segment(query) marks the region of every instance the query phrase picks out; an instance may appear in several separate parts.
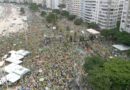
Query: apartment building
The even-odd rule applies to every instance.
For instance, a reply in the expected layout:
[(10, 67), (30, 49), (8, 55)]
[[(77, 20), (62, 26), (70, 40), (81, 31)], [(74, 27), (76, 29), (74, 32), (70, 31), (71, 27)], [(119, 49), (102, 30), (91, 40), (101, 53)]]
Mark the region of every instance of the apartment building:
[(84, 21), (90, 22), (94, 22), (98, 23), (98, 14), (99, 10), (98, 12), (99, 8), (98, 5), (99, 7), (98, 3), (100, 3), (96, 0), (82, 0), (81, 3), (81, 16)]
[(116, 27), (116, 23), (117, 23), (119, 16), (120, 18), (119, 13), (119, 1), (121, 0), (82, 0), (81, 5), (81, 16), (83, 19), (84, 20), (88, 22), (93, 22), (97, 23), (100, 27), (102, 29), (111, 29)]
[(59, 7), (58, 7), (60, 3), (60, 0), (52, 0), (52, 9), (59, 9)]
[(45, 0), (0, 0), (0, 2), (5, 2), (12, 3), (10, 2), (21, 3), (34, 3), (39, 4), (43, 4)]
[(120, 31), (125, 31), (129, 33), (130, 33), (130, 0), (125, 0), (123, 7), (122, 15), (121, 20)]
[(25, 2), (31, 3), (33, 1), (31, 0), (0, 0), (0, 2), (5, 2), (12, 3), (10, 2), (21, 3), (27, 3)]
[(119, 6), (118, 10), (119, 8), (118, 13), (118, 21), (121, 21), (122, 11), (123, 11), (123, 7), (125, 0), (119, 0), (118, 4)]
[(46, 0), (46, 7), (48, 8), (52, 8), (52, 2), (51, 1), (53, 0)]
[(59, 5), (64, 3), (66, 1), (64, 0), (46, 0), (46, 7), (52, 9), (59, 9), (58, 5), (59, 7)]
[(80, 17), (81, 15), (80, 16), (81, 12), (81, 0), (66, 0), (66, 4), (67, 10), (68, 11), (72, 14), (76, 15)]
[(102, 0), (98, 3), (100, 3), (99, 6), (100, 4), (99, 8), (98, 23), (100, 27), (100, 28), (105, 29), (111, 29), (116, 27), (118, 19), (118, 9), (119, 11), (118, 7), (119, 9), (118, 5), (118, 1), (120, 0)]

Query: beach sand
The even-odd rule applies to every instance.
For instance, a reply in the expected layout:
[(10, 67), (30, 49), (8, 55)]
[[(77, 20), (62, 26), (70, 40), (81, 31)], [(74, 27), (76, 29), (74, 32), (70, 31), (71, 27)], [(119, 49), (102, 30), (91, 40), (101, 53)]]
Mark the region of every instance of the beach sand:
[(17, 6), (12, 4), (5, 4), (1, 5), (0, 3), (0, 36), (9, 35), (7, 34), (19, 32), (26, 30), (28, 26), (27, 23), (27, 16), (23, 15), (20, 15), (20, 7)]

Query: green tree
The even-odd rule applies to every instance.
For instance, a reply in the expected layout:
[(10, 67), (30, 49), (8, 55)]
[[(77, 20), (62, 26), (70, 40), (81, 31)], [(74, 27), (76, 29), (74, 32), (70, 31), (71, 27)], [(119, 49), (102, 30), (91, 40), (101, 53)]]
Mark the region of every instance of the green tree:
[(59, 14), (61, 14), (64, 8), (66, 8), (66, 5), (64, 4), (59, 4), (58, 6), (60, 10), (61, 13)]
[(37, 4), (35, 3), (31, 3), (33, 4), (30, 4), (29, 8), (33, 11), (34, 11), (34, 12), (39, 10), (39, 8)]
[(25, 12), (24, 8), (20, 8), (20, 10), (21, 14), (25, 14)]
[(68, 18), (68, 20), (72, 20), (71, 21), (75, 19), (76, 17), (76, 15), (69, 15)]
[(88, 23), (88, 28), (98, 29), (99, 28), (98, 24), (91, 22), (93, 23)]
[(43, 17), (47, 14), (45, 11), (42, 11), (41, 14), (42, 18)]
[(111, 59), (107, 61), (102, 65), (104, 66), (99, 66), (99, 67), (97, 66), (89, 71), (87, 79), (89, 84), (93, 89), (94, 90), (130, 90), (130, 61), (123, 60), (118, 58), (113, 58), (115, 59)]
[(130, 34), (126, 32), (117, 32), (119, 33), (115, 35), (117, 35), (117, 40), (118, 42), (126, 45), (130, 45)]
[(62, 16), (67, 17), (69, 16), (69, 12), (64, 10), (61, 12), (61, 14)]
[(101, 35), (102, 35), (107, 39), (109, 39), (116, 42), (127, 45), (130, 45), (130, 37), (129, 39), (130, 35), (130, 34), (126, 32), (122, 32), (118, 31), (115, 27), (115, 29), (109, 30), (102, 30)]
[(116, 29), (119, 31), (120, 27), (120, 20), (119, 22), (118, 20)]
[(48, 13), (50, 14), (46, 17), (47, 22), (50, 23), (56, 24), (56, 23), (58, 19), (57, 15), (52, 13)]
[(83, 22), (83, 20), (81, 19), (76, 19), (74, 22), (75, 25), (81, 25)]
[(109, 39), (113, 41), (116, 41), (118, 37), (117, 36), (116, 34), (118, 34), (117, 30), (111, 29), (113, 30), (103, 30), (101, 31), (101, 35), (102, 35), (107, 39)]
[(60, 10), (58, 9), (53, 9), (52, 12), (58, 14), (60, 14)]
[(130, 50), (129, 51), (128, 49), (127, 54), (130, 58)]
[(105, 61), (100, 57), (99, 56), (95, 56), (93, 57), (87, 57), (85, 58), (84, 69), (86, 72), (90, 72), (89, 71), (94, 69), (95, 68), (103, 65)]
[(63, 16), (68, 17), (69, 13), (70, 12), (64, 11), (62, 10), (67, 7), (66, 6), (65, 4), (59, 4), (58, 6), (60, 10), (60, 18), (62, 14)]

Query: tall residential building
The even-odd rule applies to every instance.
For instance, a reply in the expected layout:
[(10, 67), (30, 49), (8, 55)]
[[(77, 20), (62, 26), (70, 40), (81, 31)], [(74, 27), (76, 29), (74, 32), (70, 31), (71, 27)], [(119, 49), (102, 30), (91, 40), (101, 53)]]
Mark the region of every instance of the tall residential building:
[(129, 33), (130, 33), (130, 0), (125, 0), (122, 14), (121, 23), (120, 27), (120, 31), (125, 31)]
[(39, 4), (43, 4), (45, 0), (0, 0), (0, 2), (9, 2), (22, 3), (34, 3)]
[(111, 29), (116, 27), (116, 24), (118, 20), (119, 16), (119, 1), (121, 0), (82, 0), (81, 5), (81, 16), (83, 19), (84, 20), (88, 22), (93, 22), (97, 23), (100, 27), (102, 29)]
[(111, 29), (116, 27), (118, 19), (118, 9), (119, 11), (118, 7), (119, 9), (118, 1), (120, 0), (100, 0), (99, 5), (100, 5), (99, 8), (98, 23), (100, 27), (100, 28), (105, 29)]
[(47, 8), (54, 9), (59, 9), (59, 6), (58, 8), (59, 4), (65, 3), (64, 2), (64, 0), (46, 0), (46, 4)]
[(125, 0), (119, 0), (118, 4), (119, 6), (118, 10), (119, 8), (118, 15), (118, 21), (121, 21), (122, 11), (123, 11), (123, 7)]
[(52, 0), (52, 9), (59, 9), (58, 5), (60, 4), (60, 0)]
[(46, 7), (48, 8), (52, 8), (52, 2), (51, 1), (53, 0), (46, 0)]
[(99, 6), (98, 8), (99, 4), (98, 6), (99, 2), (96, 0), (82, 0), (81, 3), (81, 16), (84, 21), (89, 22), (94, 22), (98, 23), (98, 18)]
[(76, 15), (80, 17), (81, 11), (81, 0), (66, 0), (67, 11), (68, 11), (72, 14)]

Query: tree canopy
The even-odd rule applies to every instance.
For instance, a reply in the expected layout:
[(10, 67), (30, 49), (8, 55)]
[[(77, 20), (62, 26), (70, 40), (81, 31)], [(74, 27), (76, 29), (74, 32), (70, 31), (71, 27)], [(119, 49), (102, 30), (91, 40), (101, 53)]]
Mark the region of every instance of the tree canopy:
[(60, 14), (61, 13), (59, 9), (53, 9), (52, 12), (58, 14)]
[(107, 39), (109, 39), (118, 43), (121, 43), (126, 45), (130, 45), (130, 34), (126, 32), (121, 32), (116, 29), (111, 29), (113, 30), (104, 30), (100, 33)]
[(33, 11), (38, 11), (39, 9), (38, 5), (35, 3), (31, 3), (33, 4), (30, 4), (29, 8)]
[(68, 20), (74, 20), (76, 17), (76, 15), (69, 15), (68, 18)]
[(55, 24), (58, 18), (56, 14), (50, 13), (49, 14), (46, 18), (46, 19), (48, 23), (52, 23)]
[(80, 18), (76, 19), (75, 18), (74, 24), (77, 25), (81, 25), (83, 22), (84, 21)]
[(69, 16), (69, 12), (64, 10), (61, 12), (62, 17), (63, 16), (68, 17)]
[(25, 14), (25, 12), (24, 8), (20, 8), (20, 10), (21, 14)]
[(96, 62), (95, 63), (96, 58), (88, 58), (89, 62), (85, 62), (86, 65), (83, 66), (90, 65), (84, 68), (88, 68), (87, 71), (89, 68), (88, 77), (87, 75), (87, 80), (89, 84), (92, 88), (94, 90), (130, 90), (130, 61), (128, 61), (117, 58), (107, 60), (104, 62), (103, 63), (101, 62), (102, 60), (98, 58)]
[(90, 72), (88, 71), (91, 70), (95, 68), (96, 67), (102, 66), (104, 62), (105, 61), (101, 58), (97, 56), (93, 56), (95, 57), (86, 57), (85, 60), (84, 68), (86, 72)]
[(45, 11), (42, 11), (41, 14), (42, 18), (43, 17), (47, 14)]
[(88, 23), (88, 28), (99, 29), (99, 28), (98, 24), (91, 22), (93, 23)]
[(119, 33), (118, 31), (117, 36), (117, 41), (126, 45), (130, 45), (130, 34), (126, 32), (121, 32)]

